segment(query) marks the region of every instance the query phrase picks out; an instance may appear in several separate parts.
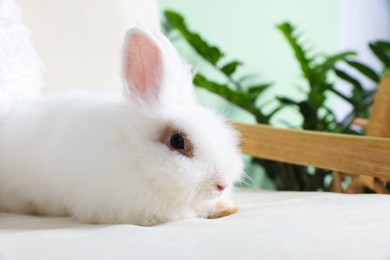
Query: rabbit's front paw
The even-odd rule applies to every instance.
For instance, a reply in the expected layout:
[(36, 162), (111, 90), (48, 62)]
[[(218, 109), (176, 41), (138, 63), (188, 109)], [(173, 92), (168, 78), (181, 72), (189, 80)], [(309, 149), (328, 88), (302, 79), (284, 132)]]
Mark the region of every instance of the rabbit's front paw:
[(221, 202), (217, 202), (212, 212), (211, 211), (207, 217), (209, 219), (214, 219), (224, 217), (229, 215), (234, 214), (238, 211), (237, 207), (232, 206), (228, 204)]

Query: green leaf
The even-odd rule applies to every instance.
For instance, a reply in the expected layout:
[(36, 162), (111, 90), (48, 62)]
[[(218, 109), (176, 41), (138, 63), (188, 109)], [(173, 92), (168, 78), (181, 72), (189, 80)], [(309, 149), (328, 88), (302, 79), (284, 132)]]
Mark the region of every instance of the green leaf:
[(194, 49), (198, 54), (208, 61), (214, 65), (223, 57), (223, 53), (215, 46), (209, 45), (200, 35), (189, 30), (187, 26), (184, 18), (179, 14), (170, 10), (164, 12), (166, 19), (171, 25), (173, 27), (181, 33), (181, 34), (186, 40)]
[(289, 98), (283, 97), (276, 97), (278, 101), (282, 103), (282, 104), (289, 105), (294, 105), (299, 106), (299, 102), (297, 102)]
[(242, 65), (242, 63), (238, 61), (234, 61), (230, 62), (223, 66), (221, 69), (222, 72), (229, 77), (229, 76), (235, 72), (238, 66)]
[[(315, 107), (313, 108), (318, 108), (322, 107), (326, 99), (325, 92), (323, 91), (321, 91), (312, 96), (309, 102)], [(327, 90), (329, 89), (328, 87)], [(328, 86), (327, 84), (326, 86)]]
[(378, 41), (376, 42), (378, 46), (382, 48), (382, 49), (386, 51), (390, 51), (390, 42), (380, 41)]
[(196, 85), (212, 92), (222, 97), (228, 101), (240, 107), (254, 115), (258, 123), (268, 123), (265, 116), (261, 112), (260, 110), (256, 108), (251, 100), (242, 92), (235, 90), (231, 89), (228, 85), (220, 84), (209, 80), (199, 73), (195, 75), (193, 82)]
[(335, 72), (338, 77), (352, 84), (356, 89), (363, 90), (363, 88), (360, 82), (355, 78), (348, 74), (344, 71), (338, 69), (334, 69)]
[(327, 56), (325, 60), (322, 64), (318, 65), (318, 66), (320, 70), (320, 75), (324, 77), (325, 79), (326, 74), (329, 70), (333, 70), (335, 68), (335, 64), (340, 61), (345, 61), (347, 58), (357, 54), (354, 52), (342, 52), (328, 57)]
[(334, 88), (332, 88), (329, 90), (338, 96), (342, 98), (346, 101), (352, 104), (353, 105), (354, 105), (353, 100), (350, 98), (346, 96), (340, 92), (336, 89)]
[(278, 100), (282, 103), (288, 105), (293, 105), (298, 107), (300, 112), (304, 119), (303, 126), (304, 129), (317, 130), (317, 120), (318, 120), (316, 111), (310, 103), (306, 101), (298, 102), (292, 100), (288, 98), (282, 97), (277, 97)]
[(317, 124), (318, 120), (317, 113), (315, 109), (310, 103), (306, 101), (303, 101), (299, 103), (299, 108), (302, 115), (304, 119), (303, 125), (303, 129), (314, 130), (318, 130), (317, 128)]
[(384, 65), (385, 67), (390, 68), (390, 56), (387, 50), (389, 50), (385, 47), (388, 45), (382, 42), (382, 44), (378, 43), (380, 42), (373, 42), (375, 43), (370, 43), (369, 46), (371, 50), (376, 56)]
[(379, 75), (372, 69), (366, 65), (356, 61), (346, 61), (348, 64), (369, 78), (373, 81), (377, 83), (379, 83), (380, 79)]
[(311, 67), (311, 63), (313, 59), (308, 57), (307, 52), (304, 47), (300, 44), (298, 38), (299, 38), (295, 33), (295, 29), (290, 23), (286, 22), (283, 23), (276, 26), (283, 34), (287, 40), (293, 50), (302, 70), (303, 74), (308, 81), (310, 86), (314, 86), (314, 73), (312, 68)]
[(225, 85), (210, 81), (202, 75), (201, 74), (197, 74), (194, 78), (194, 84), (200, 87), (202, 87), (210, 91), (223, 97), (229, 101), (230, 101), (240, 106), (245, 106), (246, 99), (243, 93), (234, 90)]
[(262, 84), (251, 86), (247, 89), (247, 92), (249, 96), (253, 102), (267, 89), (271, 86), (272, 86), (272, 83), (265, 83), (267, 84)]
[(354, 91), (352, 91), (352, 95), (351, 100), (354, 102), (351, 104), (355, 104), (355, 106), (359, 106), (360, 104), (364, 104), (364, 94), (363, 96), (361, 91), (352, 90)]

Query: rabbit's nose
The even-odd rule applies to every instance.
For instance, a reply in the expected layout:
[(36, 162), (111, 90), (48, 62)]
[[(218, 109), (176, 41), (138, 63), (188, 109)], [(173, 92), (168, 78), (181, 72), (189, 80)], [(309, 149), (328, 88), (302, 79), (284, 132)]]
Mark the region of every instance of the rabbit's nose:
[(217, 183), (216, 187), (218, 191), (222, 192), (222, 191), (226, 189), (227, 186), (223, 184), (219, 183)]

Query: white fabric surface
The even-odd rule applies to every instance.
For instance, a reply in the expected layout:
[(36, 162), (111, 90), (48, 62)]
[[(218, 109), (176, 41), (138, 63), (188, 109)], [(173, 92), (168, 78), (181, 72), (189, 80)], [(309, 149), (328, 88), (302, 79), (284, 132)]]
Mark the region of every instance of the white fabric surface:
[(254, 192), (242, 191), (235, 194), (237, 203), (240, 209), (237, 214), (216, 220), (194, 219), (180, 221), (152, 227), (141, 227), (130, 225), (88, 225), (78, 223), (68, 218), (51, 218), (0, 213), (0, 259), (390, 259), (390, 196), (374, 194), (358, 195), (348, 195), (328, 193), (280, 192)]

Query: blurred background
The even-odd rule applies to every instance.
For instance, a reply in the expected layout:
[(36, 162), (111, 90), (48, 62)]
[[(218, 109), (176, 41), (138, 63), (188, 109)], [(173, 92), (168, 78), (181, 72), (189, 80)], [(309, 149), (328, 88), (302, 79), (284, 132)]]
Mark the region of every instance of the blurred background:
[[(226, 1), (220, 0), (212, 1), (202, 0), (198, 1), (160, 0), (158, 2), (161, 13), (168, 9), (177, 11), (183, 15), (191, 29), (199, 33), (212, 44), (218, 46), (229, 59), (237, 59), (245, 64), (237, 72), (238, 76), (249, 74), (257, 75), (261, 82), (274, 83), (274, 87), (262, 98), (266, 99), (279, 93), (286, 92), (297, 98), (302, 97), (299, 89), (292, 86), (299, 83), (302, 79), (293, 53), (277, 28), (278, 24), (288, 20), (300, 28), (300, 32), (305, 34), (304, 41), (319, 51), (335, 52), (338, 48), (338, 43), (340, 27), (340, 0), (320, 1), (300, 0), (288, 1), (284, 0), (268, 1), (247, 0), (243, 1)], [(193, 51), (181, 38), (174, 42), (181, 52), (192, 64), (196, 64), (196, 69), (209, 75), (214, 72), (213, 76), (217, 79), (219, 75), (213, 70), (197, 55)], [(223, 102), (199, 90), (201, 97), (201, 102), (208, 104), (216, 104), (220, 108)], [(246, 116), (237, 110), (229, 112), (232, 117), (239, 120)], [(301, 123), (301, 119), (293, 113), (289, 113), (288, 117), (293, 117), (297, 127)]]
[[(325, 55), (348, 50), (355, 51), (360, 59), (364, 61), (375, 69), (380, 70), (382, 65), (369, 49), (368, 43), (373, 41), (390, 39), (390, 1), (386, 0), (367, 1), (363, 0), (339, 0), (321, 1), (299, 0), (290, 1), (280, 0), (270, 2), (266, 1), (247, 0), (242, 2), (217, 0), (211, 2), (206, 0), (194, 1), (166, 0), (158, 0), (161, 14), (166, 10), (173, 10), (183, 15), (191, 29), (199, 33), (212, 44), (219, 46), (223, 52), (228, 57), (237, 59), (245, 64), (237, 73), (238, 75), (255, 74), (264, 82), (273, 83), (273, 87), (263, 98), (271, 97), (281, 93), (286, 93), (297, 98), (303, 98), (302, 89), (296, 86), (302, 85), (302, 80), (300, 69), (294, 58), (294, 54), (276, 27), (283, 22), (289, 22), (298, 28), (297, 32), (303, 36), (300, 40), (310, 51)], [(183, 39), (177, 39), (174, 43), (185, 58), (199, 71), (203, 71), (218, 78), (218, 74), (213, 71), (203, 59), (193, 51)], [(330, 97), (333, 104), (338, 107), (337, 115), (339, 119), (343, 118), (351, 108), (334, 98)], [(215, 104), (219, 107), (224, 102), (199, 90), (200, 100), (206, 104)], [(302, 118), (286, 109), (281, 118), (285, 116), (294, 117), (294, 126), (298, 127), (302, 122)], [(343, 82), (338, 82), (340, 90), (346, 93), (350, 92), (351, 88)], [(247, 118), (243, 114), (233, 110), (229, 112), (234, 119)], [(365, 78), (345, 68), (360, 80), (367, 83)], [(274, 123), (283, 127), (283, 123), (277, 122), (280, 115), (275, 117)]]
[[(142, 0), (81, 0), (15, 0), (24, 12), (24, 17), (46, 67), (44, 93), (48, 95), (74, 89), (87, 89), (93, 91), (118, 91), (121, 84), (119, 74), (121, 46), (124, 34), (127, 29), (137, 24), (164, 31), (176, 47), (181, 55), (195, 69), (194, 83), (200, 103), (224, 113), (229, 119), (243, 122), (267, 124), (271, 126), (351, 134), (365, 134), (363, 128), (353, 123), (355, 118), (368, 118), (378, 84), (390, 67), (390, 0), (288, 0), (244, 0), (240, 1), (224, 0)], [(329, 190), (332, 183), (332, 172), (326, 170), (256, 159), (247, 157), (247, 177), (240, 185), (261, 188), (287, 190)]]
[[(296, 0), (292, 1), (205, 1), (168, 1), (160, 0), (159, 5), (162, 15), (163, 27), (180, 52), (196, 69), (195, 83), (198, 87), (198, 95), (201, 103), (223, 111), (231, 119), (239, 121), (267, 124), (274, 126), (320, 131), (354, 134), (364, 134), (364, 128), (354, 123), (356, 118), (367, 118), (381, 77), (387, 72), (389, 67), (390, 9), (390, 1), (386, 0), (367, 1), (363, 0), (321, 1)], [(247, 170), (248, 176), (243, 184), (251, 187), (288, 190), (331, 190), (334, 175), (330, 171), (251, 158), (247, 158)], [(343, 184), (348, 185), (350, 179), (346, 178)]]

